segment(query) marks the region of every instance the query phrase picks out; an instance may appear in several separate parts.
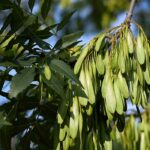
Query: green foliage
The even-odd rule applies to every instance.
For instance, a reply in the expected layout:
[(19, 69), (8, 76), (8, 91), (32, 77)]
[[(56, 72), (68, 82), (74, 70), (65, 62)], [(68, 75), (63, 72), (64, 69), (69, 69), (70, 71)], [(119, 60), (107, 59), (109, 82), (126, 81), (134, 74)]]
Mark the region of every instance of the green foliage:
[[(135, 128), (133, 123), (135, 119), (131, 118), (131, 123), (125, 127), (125, 112), (127, 108), (127, 100), (130, 99), (132, 103), (145, 108), (148, 100), (150, 79), (149, 68), (150, 49), (148, 40), (142, 28), (136, 24), (139, 31), (137, 39), (130, 29), (129, 22), (126, 21), (118, 27), (116, 27), (96, 36), (85, 46), (79, 44), (79, 39), (83, 33), (77, 32), (61, 36), (53, 47), (51, 43), (51, 37), (58, 37), (59, 33), (69, 21), (74, 11), (65, 16), (60, 23), (50, 25), (43, 23), (49, 16), (53, 1), (42, 0), (40, 10), (38, 16), (32, 14), (36, 1), (30, 0), (26, 3), (30, 12), (26, 11), (20, 0), (13, 1), (9, 0), (5, 0), (0, 3), (0, 10), (7, 10), (9, 13), (4, 21), (0, 30), (1, 37), (0, 40), (0, 67), (0, 84), (0, 95), (8, 99), (8, 103), (0, 104), (0, 148), (6, 150), (10, 150), (13, 144), (18, 150), (41, 149), (47, 150), (50, 149), (81, 149), (87, 149), (92, 150), (101, 149), (112, 150), (115, 146), (123, 148), (124, 144), (117, 144), (127, 138), (135, 140), (139, 142), (142, 149), (147, 148), (146, 135), (141, 132), (141, 139), (133, 135), (130, 137), (128, 126), (132, 126), (131, 131), (140, 128)], [(5, 81), (10, 81), (10, 90), (4, 90)], [(113, 10), (115, 6), (121, 3), (113, 3), (109, 9)], [(144, 130), (146, 122), (146, 118), (143, 123), (140, 131)], [(66, 0), (61, 2), (63, 6), (69, 5)], [(13, 69), (18, 73), (14, 75), (9, 74)], [(11, 143), (12, 139), (16, 139), (16, 143)], [(50, 42), (44, 40), (48, 38)]]
[(47, 16), (50, 10), (51, 5), (52, 1), (53, 0), (44, 0), (43, 5), (42, 3), (41, 14), (44, 19), (47, 17)]
[(21, 69), (20, 73), (12, 77), (11, 86), (10, 92), (9, 95), (10, 93), (10, 98), (15, 97), (21, 92), (28, 87), (33, 80), (34, 78), (35, 73), (33, 68), (26, 68), (22, 70)]
[(68, 78), (73, 80), (71, 81), (74, 81), (79, 84), (80, 84), (80, 82), (74, 74), (70, 67), (65, 63), (63, 61), (55, 59), (53, 59), (50, 64), (51, 68), (58, 73), (62, 74), (62, 75), (67, 77)]

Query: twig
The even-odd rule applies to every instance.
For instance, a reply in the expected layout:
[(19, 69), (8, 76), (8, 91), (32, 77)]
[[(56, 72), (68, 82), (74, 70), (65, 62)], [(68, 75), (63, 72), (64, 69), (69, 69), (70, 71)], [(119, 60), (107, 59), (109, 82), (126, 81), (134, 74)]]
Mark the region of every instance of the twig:
[[(131, 1), (128, 13), (126, 18), (124, 22), (120, 25), (121, 29), (122, 29), (125, 27), (122, 25), (126, 24), (124, 25), (128, 25), (129, 28), (130, 26), (131, 19), (133, 15), (133, 11), (135, 6), (136, 0), (131, 0)], [(120, 37), (120, 31), (122, 30), (117, 31), (115, 34), (117, 39), (118, 38)]]
[(128, 22), (132, 17), (133, 15), (133, 11), (135, 6), (136, 0), (131, 0), (130, 8), (129, 9), (126, 19)]

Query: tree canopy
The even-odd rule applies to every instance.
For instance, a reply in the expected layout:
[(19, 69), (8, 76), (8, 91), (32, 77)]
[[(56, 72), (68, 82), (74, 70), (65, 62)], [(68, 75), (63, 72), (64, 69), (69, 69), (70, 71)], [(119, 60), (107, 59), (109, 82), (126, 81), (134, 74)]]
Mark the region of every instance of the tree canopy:
[[(0, 12), (1, 16), (0, 29), (0, 93), (1, 99), (5, 98), (5, 102), (0, 104), (0, 149), (5, 150), (24, 150), (35, 149), (39, 150), (60, 149), (66, 150), (70, 149), (75, 150), (79, 149), (96, 150), (103, 149), (107, 150), (116, 149), (149, 149), (149, 135), (150, 131), (149, 124), (149, 110), (148, 103), (150, 87), (150, 68), (149, 64), (150, 56), (149, 34), (139, 25), (140, 20), (136, 21), (138, 17), (132, 19), (130, 14), (121, 25), (107, 29), (118, 14), (128, 9), (130, 4), (125, 1), (109, 0), (79, 1), (63, 0), (59, 1), (45, 0), (38, 1), (34, 0), (0, 0)], [(88, 43), (81, 42), (81, 36), (92, 26), (94, 31), (106, 29), (99, 33)], [(136, 113), (128, 116), (126, 113), (129, 100), (136, 106)], [(88, 8), (89, 13), (85, 18), (82, 13)], [(135, 26), (137, 36), (131, 28), (131, 24)], [(136, 124), (136, 118), (140, 118), (142, 122)], [(146, 110), (142, 114), (140, 111), (140, 107)], [(143, 23), (143, 27), (148, 24)]]

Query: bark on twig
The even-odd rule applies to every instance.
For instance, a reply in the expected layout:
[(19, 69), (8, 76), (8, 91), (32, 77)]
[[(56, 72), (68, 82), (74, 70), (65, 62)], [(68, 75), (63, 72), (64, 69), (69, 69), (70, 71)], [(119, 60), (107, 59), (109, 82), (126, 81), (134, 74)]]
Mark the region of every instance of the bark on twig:
[(126, 19), (128, 21), (132, 18), (133, 14), (133, 11), (135, 6), (136, 0), (131, 0), (130, 6)]

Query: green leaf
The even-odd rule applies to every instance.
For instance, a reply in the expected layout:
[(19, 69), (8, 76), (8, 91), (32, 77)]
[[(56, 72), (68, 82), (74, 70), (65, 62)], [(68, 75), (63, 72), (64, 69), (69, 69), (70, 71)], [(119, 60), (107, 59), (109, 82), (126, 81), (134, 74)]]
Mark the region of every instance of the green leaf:
[(15, 38), (15, 34), (11, 34), (13, 35), (9, 35), (4, 38), (0, 43), (0, 44), (2, 48), (8, 46), (11, 41)]
[(50, 44), (42, 40), (36, 36), (34, 36), (32, 37), (33, 41), (35, 41), (38, 46), (43, 49), (50, 49)]
[(79, 39), (83, 34), (83, 32), (79, 32), (81, 31), (77, 32), (64, 36), (62, 40), (63, 44), (62, 43), (62, 48), (63, 48), (67, 47), (71, 45)]
[(57, 31), (61, 30), (68, 22), (72, 16), (75, 12), (76, 11), (74, 11), (70, 13), (65, 16), (62, 21), (58, 24)]
[(21, 71), (21, 72), (15, 75), (12, 79), (11, 85), (11, 89), (9, 95), (10, 93), (10, 97), (15, 97), (21, 92), (28, 87), (33, 80), (34, 78), (35, 73), (33, 68), (26, 68), (22, 70)]
[(37, 58), (36, 57), (32, 57), (22, 56), (17, 59), (18, 63), (22, 66), (29, 66), (36, 62), (37, 60)]
[(83, 32), (79, 32), (81, 31), (77, 32), (63, 36), (60, 40), (59, 39), (55, 46), (55, 48), (59, 48), (63, 49), (75, 44), (75, 43), (78, 44), (77, 40), (83, 35)]
[(34, 6), (35, 0), (29, 0), (28, 2), (29, 8), (31, 9), (31, 13), (32, 11)]
[(42, 76), (43, 81), (52, 89), (63, 99), (64, 99), (64, 92), (63, 87), (61, 83), (57, 77), (52, 74), (52, 76), (50, 80), (46, 80), (45, 76)]
[(50, 0), (44, 0), (41, 10), (41, 14), (44, 19), (46, 18), (50, 9), (52, 1)]
[(71, 79), (80, 85), (81, 85), (81, 84), (77, 77), (76, 77), (71, 69), (66, 63), (61, 60), (55, 59), (53, 59), (50, 64), (51, 68), (55, 71), (61, 74), (70, 79)]
[(23, 9), (22, 9), (16, 5), (15, 4), (14, 2), (11, 7), (13, 7), (12, 16), (10, 24), (11, 28), (11, 32), (14, 33), (22, 27), (25, 21), (28, 17), (24, 15), (24, 13)]
[(36, 33), (36, 37), (37, 36), (42, 39), (46, 39), (51, 37), (53, 34), (49, 31), (56, 26), (55, 24), (55, 26), (51, 26), (47, 27), (44, 29), (36, 31), (35, 35)]

